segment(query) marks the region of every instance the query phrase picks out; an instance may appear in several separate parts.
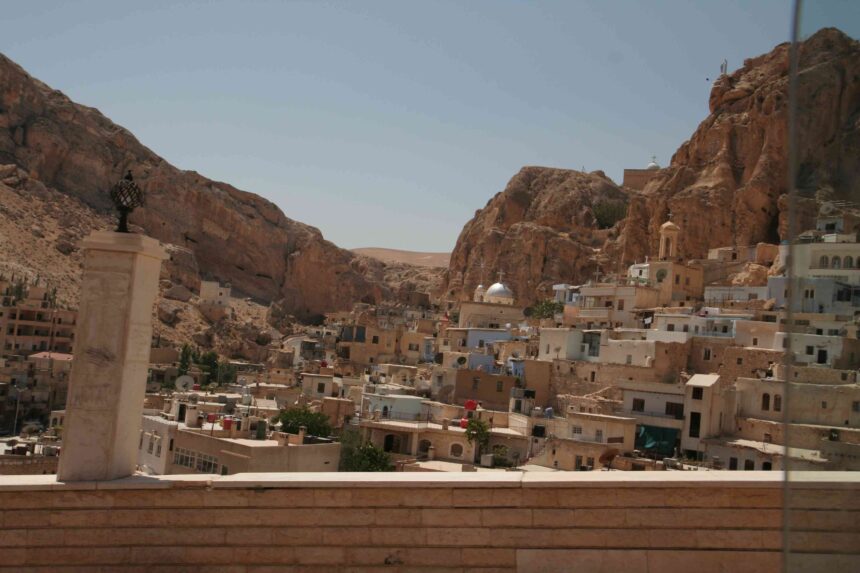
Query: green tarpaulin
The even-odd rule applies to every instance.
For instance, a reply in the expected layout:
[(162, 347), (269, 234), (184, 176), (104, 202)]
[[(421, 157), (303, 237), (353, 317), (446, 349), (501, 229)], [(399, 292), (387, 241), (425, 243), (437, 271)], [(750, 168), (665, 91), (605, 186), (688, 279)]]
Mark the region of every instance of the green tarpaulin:
[(638, 425), (635, 443), (636, 449), (659, 453), (668, 456), (672, 456), (675, 452), (675, 447), (679, 438), (679, 430), (670, 428), (665, 428), (643, 425)]

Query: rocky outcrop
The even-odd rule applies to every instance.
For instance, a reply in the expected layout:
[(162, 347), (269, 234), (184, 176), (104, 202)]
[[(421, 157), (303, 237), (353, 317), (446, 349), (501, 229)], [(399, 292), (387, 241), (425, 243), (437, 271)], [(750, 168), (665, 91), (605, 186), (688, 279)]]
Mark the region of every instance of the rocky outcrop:
[[(688, 258), (701, 258), (713, 247), (780, 242), (788, 233), (787, 171), (788, 167), (788, 135), (787, 131), (789, 46), (784, 43), (765, 55), (746, 60), (740, 69), (717, 79), (710, 94), (710, 114), (674, 155), (669, 166), (658, 171), (641, 191), (619, 188), (599, 172), (590, 174), (528, 166), (466, 224), (455, 247), (442, 293), (450, 299), (468, 300), (478, 282), (494, 282), (496, 270), (506, 271), (506, 281), (524, 305), (549, 296), (552, 282), (580, 283), (594, 276), (595, 272), (623, 274), (629, 265), (657, 252), (659, 228), (671, 212), (682, 229), (678, 255)], [(799, 170), (797, 184), (800, 194), (795, 211), (798, 230), (811, 228), (822, 201), (857, 200), (856, 190), (860, 187), (860, 51), (860, 44), (834, 29), (823, 29), (801, 44), (798, 101)], [(615, 227), (604, 231), (595, 219), (595, 204), (605, 201), (626, 201), (628, 210)], [(761, 269), (748, 269), (735, 279), (741, 284), (762, 283)]]
[(180, 320), (180, 316), (182, 312), (180, 308), (163, 299), (156, 306), (158, 319), (165, 324), (169, 326), (173, 326)]
[[(107, 191), (126, 170), (132, 170), (139, 185), (147, 192), (146, 206), (133, 212), (131, 222), (165, 243), (173, 244), (178, 253), (187, 249), (203, 274), (232, 284), (234, 291), (267, 302), (282, 299), (291, 313), (302, 319), (337, 309), (348, 309), (356, 300), (378, 301), (392, 294), (390, 287), (362, 274), (369, 265), (366, 260), (327, 242), (317, 229), (288, 218), (271, 202), (225, 183), (213, 181), (191, 171), (178, 170), (140, 143), (130, 132), (110, 121), (95, 109), (80, 105), (35, 79), (6, 57), (0, 54), (0, 164), (15, 164), (35, 181), (81, 201), (98, 212), (106, 213), (111, 209)], [(196, 269), (186, 269), (185, 287), (196, 288)], [(191, 258), (181, 256), (170, 261), (176, 267)], [(67, 252), (71, 241), (59, 242), (58, 250)]]
[[(687, 142), (678, 149), (668, 167), (661, 170), (641, 192), (634, 195), (618, 241), (607, 244), (607, 251), (624, 266), (656, 251), (658, 230), (670, 211), (683, 230), (679, 246), (682, 257), (703, 257), (709, 248), (732, 245), (753, 245), (761, 241), (774, 243), (787, 237), (788, 99), (789, 45), (783, 43), (767, 54), (746, 60), (740, 69), (717, 79), (710, 94), (710, 113)], [(799, 230), (810, 227), (821, 201), (855, 198), (860, 178), (860, 51), (860, 44), (835, 29), (823, 29), (801, 44), (798, 89), (798, 112), (799, 168), (797, 185), (801, 195), (797, 210)]]
[(193, 294), (188, 288), (180, 284), (176, 285), (173, 285), (166, 289), (162, 294), (163, 297), (167, 299), (176, 300), (184, 302), (188, 302), (192, 298)]
[(505, 281), (514, 291), (519, 303), (525, 305), (550, 295), (552, 284), (562, 282), (576, 283), (587, 280), (599, 268), (596, 248), (602, 246), (606, 238), (613, 235), (613, 212), (622, 217), (628, 194), (600, 172), (586, 173), (577, 171), (539, 167), (525, 167), (466, 224), (457, 241), (443, 285), (445, 297), (467, 301), (479, 283), (493, 283), (498, 271), (505, 272)]

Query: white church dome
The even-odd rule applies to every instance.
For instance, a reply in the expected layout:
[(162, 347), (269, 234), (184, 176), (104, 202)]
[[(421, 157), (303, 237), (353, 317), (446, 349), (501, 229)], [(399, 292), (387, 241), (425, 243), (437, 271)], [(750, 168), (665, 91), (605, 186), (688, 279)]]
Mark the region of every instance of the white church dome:
[(503, 298), (508, 298), (513, 299), (514, 295), (512, 291), (502, 283), (498, 282), (493, 284), (492, 284), (486, 292), (486, 297)]

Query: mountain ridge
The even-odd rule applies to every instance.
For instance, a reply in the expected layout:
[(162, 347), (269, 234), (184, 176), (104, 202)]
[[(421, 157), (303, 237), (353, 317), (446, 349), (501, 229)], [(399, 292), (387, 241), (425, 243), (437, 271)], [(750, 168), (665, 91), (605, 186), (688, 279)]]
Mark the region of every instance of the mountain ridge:
[[(191, 251), (203, 276), (231, 283), (237, 292), (265, 302), (278, 302), (284, 310), (308, 321), (328, 311), (348, 309), (355, 301), (376, 302), (401, 296), (406, 289), (431, 289), (435, 277), (425, 269), (401, 265), (391, 268), (376, 259), (356, 255), (329, 242), (317, 228), (289, 218), (271, 201), (223, 182), (210, 180), (195, 172), (178, 169), (138, 141), (128, 130), (114, 123), (95, 108), (78, 104), (29, 74), (5, 55), (0, 54), (0, 165), (13, 164), (46, 187), (78, 199), (99, 215), (111, 211), (107, 190), (129, 169), (147, 196), (146, 206), (133, 212), (129, 221), (164, 243)], [(194, 289), (198, 280), (183, 272), (183, 286)]]

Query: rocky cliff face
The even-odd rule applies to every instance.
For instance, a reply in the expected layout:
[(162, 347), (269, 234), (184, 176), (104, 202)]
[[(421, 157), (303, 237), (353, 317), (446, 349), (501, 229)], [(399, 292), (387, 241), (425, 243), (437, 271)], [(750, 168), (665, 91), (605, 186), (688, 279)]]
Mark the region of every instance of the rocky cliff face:
[[(580, 283), (593, 277), (594, 271), (624, 273), (628, 265), (656, 252), (659, 227), (672, 211), (674, 221), (681, 226), (680, 255), (691, 258), (705, 256), (710, 247), (777, 242), (787, 235), (788, 91), (789, 46), (783, 43), (769, 53), (745, 61), (742, 68), (715, 81), (710, 98), (710, 114), (675, 154), (669, 166), (659, 171), (642, 191), (621, 189), (600, 174), (528, 167), (515, 176), (504, 191), (496, 196), (467, 223), (458, 239), (444, 283), (446, 297), (467, 300), (481, 279), (481, 262), (485, 262), (484, 282), (493, 282), (491, 271), (504, 270), (521, 303), (528, 304), (551, 294), (547, 287), (556, 282)], [(860, 44), (834, 29), (823, 29), (802, 44), (800, 62), (798, 130), (800, 139), (798, 186), (802, 196), (798, 209), (800, 229), (809, 227), (822, 200), (860, 200)], [(598, 231), (593, 216), (596, 202), (623, 200), (629, 204), (626, 216), (610, 231)]]
[[(634, 195), (618, 241), (606, 246), (621, 267), (656, 251), (659, 227), (671, 211), (683, 231), (678, 249), (684, 257), (703, 257), (709, 248), (734, 244), (745, 245), (783, 240), (787, 233), (788, 104), (789, 45), (784, 43), (765, 55), (746, 60), (739, 70), (719, 78), (713, 86), (709, 103), (711, 112), (688, 141), (681, 145), (667, 168), (661, 170), (642, 192)], [(801, 44), (798, 89), (799, 170), (798, 187), (802, 198), (799, 212), (801, 229), (808, 227), (816, 211), (816, 204), (828, 199), (856, 199), (860, 175), (860, 44), (834, 29), (823, 29)]]
[[(35, 79), (6, 57), (0, 54), (0, 165), (13, 164), (24, 170), (31, 180), (79, 200), (99, 214), (111, 210), (107, 190), (129, 168), (147, 195), (147, 205), (133, 213), (130, 221), (165, 243), (191, 251), (202, 275), (231, 283), (237, 292), (268, 302), (283, 299), (285, 309), (303, 319), (328, 311), (349, 308), (354, 301), (377, 301), (393, 295), (403, 283), (389, 284), (379, 278), (389, 275), (383, 263), (355, 255), (325, 240), (317, 229), (287, 218), (274, 204), (258, 196), (206, 178), (196, 173), (177, 169), (137, 141), (131, 133), (107, 119), (98, 110), (82, 106)], [(432, 270), (402, 270), (417, 288), (427, 288), (434, 277)], [(185, 279), (193, 284), (198, 280), (196, 270), (184, 273)]]
[(469, 300), (475, 288), (482, 280), (486, 286), (496, 280), (496, 272), (505, 272), (505, 281), (514, 291), (519, 303), (528, 304), (550, 295), (552, 283), (585, 280), (597, 270), (597, 250), (614, 231), (612, 212), (623, 214), (628, 193), (616, 185), (601, 172), (585, 173), (569, 170), (534, 167), (525, 167), (511, 179), (505, 190), (497, 194), (466, 225), (458, 238), (444, 282), (445, 295), (451, 299)]

